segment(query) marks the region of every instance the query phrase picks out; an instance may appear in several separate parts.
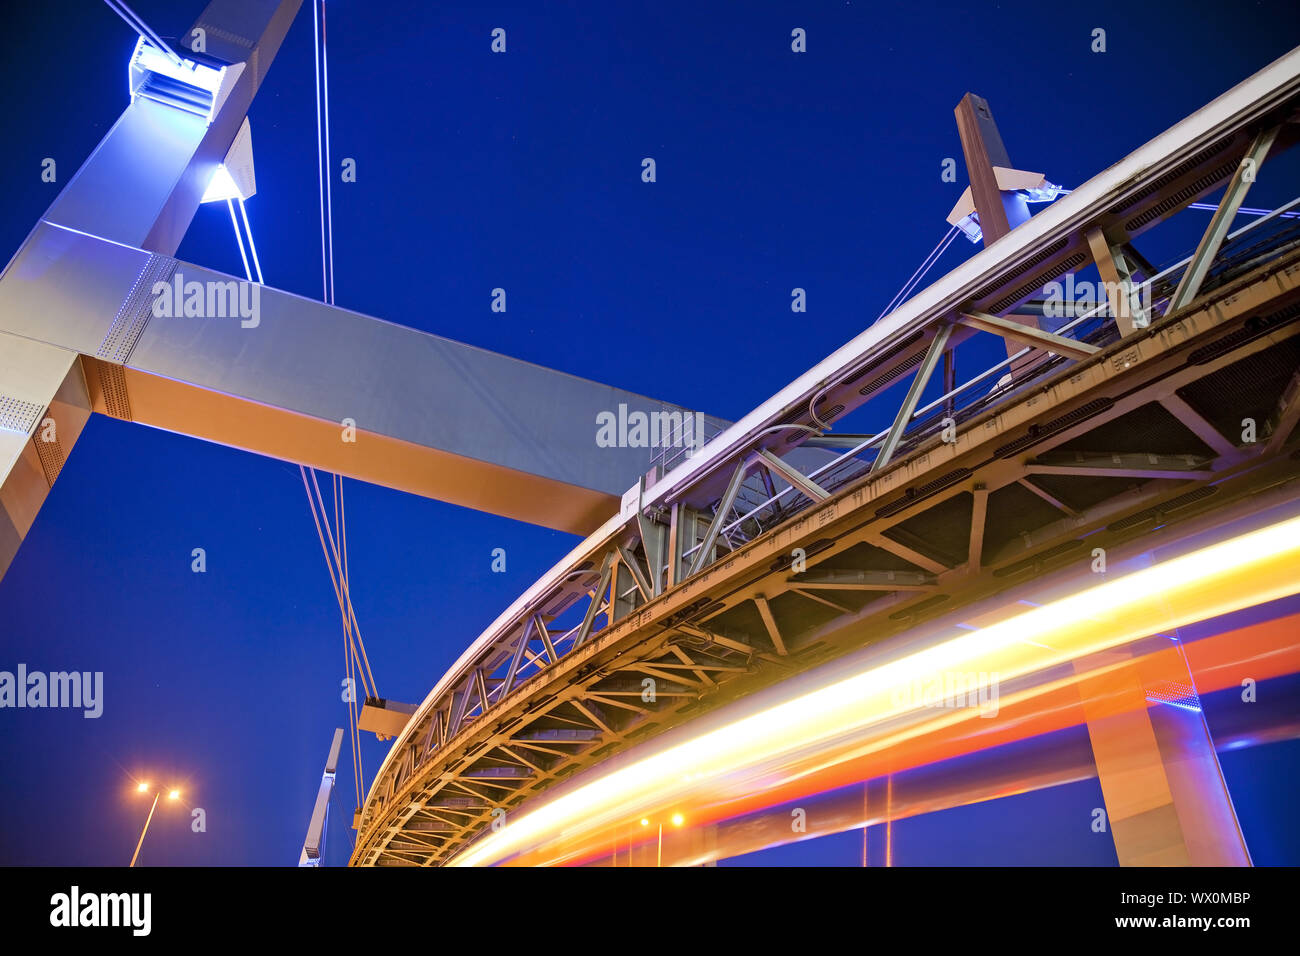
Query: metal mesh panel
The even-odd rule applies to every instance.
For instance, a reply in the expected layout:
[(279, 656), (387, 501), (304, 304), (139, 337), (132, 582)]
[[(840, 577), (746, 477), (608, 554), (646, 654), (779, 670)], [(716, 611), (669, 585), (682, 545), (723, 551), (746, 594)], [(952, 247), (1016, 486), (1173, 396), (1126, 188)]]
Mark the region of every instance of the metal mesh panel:
[(0, 394), (0, 429), (18, 432), (25, 435), (29, 434), (42, 410), (40, 405)]
[(170, 282), (177, 267), (177, 260), (165, 256), (151, 255), (141, 271), (114, 319), (113, 323), (96, 353), (96, 357), (119, 364), (125, 364), (152, 314), (153, 288), (157, 282)]

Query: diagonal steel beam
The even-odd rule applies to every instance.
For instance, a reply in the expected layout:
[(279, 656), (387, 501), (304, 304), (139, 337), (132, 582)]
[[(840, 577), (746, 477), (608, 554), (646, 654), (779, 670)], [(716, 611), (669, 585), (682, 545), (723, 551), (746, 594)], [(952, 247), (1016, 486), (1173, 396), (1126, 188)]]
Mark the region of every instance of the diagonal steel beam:
[(637, 588), (641, 593), (644, 601), (650, 601), (654, 596), (650, 584), (635, 558), (623, 544), (618, 544), (618, 553), (622, 562), (628, 569), (632, 576)]
[(709, 686), (716, 686), (716, 682), (709, 676), (705, 670), (700, 667), (694, 666), (698, 663), (689, 655), (678, 644), (674, 644), (669, 647), (670, 652), (676, 657), (685, 665), (690, 666), (700, 681)]
[[(589, 533), (617, 510), (622, 495), (643, 470), (646, 450), (631, 439), (631, 425), (658, 415), (692, 413), (604, 385), (205, 269), (42, 222), (0, 278), (0, 331), (80, 355), (93, 411), (489, 512), (576, 533)], [(170, 315), (189, 300), (189, 290), (197, 290), (196, 315)]]
[(791, 592), (810, 600), (830, 608), (840, 614), (846, 614), (853, 613), (853, 608), (840, 604), (829, 599), (822, 595), (810, 590), (806, 590), (798, 587), (791, 587)]
[(882, 533), (868, 533), (865, 540), (869, 543), (933, 574), (940, 574), (950, 570), (948, 566), (924, 554), (905, 543), (886, 536)]
[[(685, 409), (181, 263), (173, 258), (209, 184), (243, 127), (249, 107), (301, 4), (301, 0), (213, 0), (175, 48), (179, 55), (226, 67), (210, 117), (138, 95), (61, 192), (0, 277), (0, 399), (20, 403), (25, 415), (13, 428), (0, 426), (0, 576), (5, 572), (91, 411), (570, 532), (588, 534), (618, 509), (621, 495), (644, 469), (646, 450), (631, 439), (637, 427), (684, 420)], [(202, 289), (200, 315), (164, 319), (152, 308), (172, 281)], [(54, 418), (60, 438), (57, 449), (33, 442), (30, 418)], [(39, 361), (14, 361), (43, 374), (11, 374), (1, 356), (44, 351)], [(207, 39), (204, 54), (185, 48), (197, 29)], [(609, 441), (600, 438), (601, 416), (614, 420)], [(227, 302), (247, 303), (249, 314), (229, 312)], [(214, 291), (224, 305), (213, 310)]]
[[(180, 39), (176, 52), (228, 64), (227, 74), (235, 78), (208, 123), (206, 118), (143, 96), (135, 97), (79, 170), (59, 193), (42, 220), (129, 246), (169, 255), (176, 252), (218, 165), (224, 160), (301, 5), (301, 0), (213, 0)], [(198, 28), (204, 31), (205, 54), (193, 54), (187, 47)]]
[(952, 325), (944, 324), (939, 327), (922, 363), (915, 374), (903, 403), (870, 469), (871, 472), (878, 471), (889, 463), (901, 439), (907, 425), (911, 420), (918, 402), (944, 351), (952, 331)]
[(453, 703), (448, 722), (447, 733), (448, 739), (453, 738), (458, 731), (464, 714), (467, 709), (470, 692), (470, 680), (468, 676), (463, 682), (463, 689), (453, 692)]
[(829, 497), (830, 493), (776, 455), (765, 449), (758, 452), (760, 463), (787, 481), (796, 489), (814, 501), (821, 501)]
[[(217, 167), (225, 157), (299, 7), (301, 0), (213, 0), (184, 37), (187, 44), (195, 28), (202, 28), (210, 38), (207, 52), (226, 64), (222, 90), (209, 124), (205, 118), (141, 96), (132, 101), (83, 165), (66, 184), (38, 224), (36, 233), (61, 226), (64, 235), (86, 234), (168, 255), (175, 253)], [(57, 309), (63, 300), (54, 288), (54, 299), (34, 301), (33, 331), (19, 334), (0, 321), (0, 403), (24, 412), (14, 421), (0, 421), (0, 577), (5, 574), (88, 419), (93, 404), (76, 350), (61, 343), (51, 328), (63, 320)], [(25, 280), (38, 284), (44, 261), (38, 258), (24, 268), (17, 255), (0, 276), (0, 287)], [(53, 434), (44, 424), (53, 421)]]
[(538, 620), (535, 615), (525, 623), (509, 666), (505, 680), (505, 689), (502, 695), (508, 695), (512, 688), (522, 660), (530, 639), (532, 629), (536, 626)]
[(555, 663), (558, 659), (558, 655), (548, 629), (545, 623), (538, 614), (534, 614), (532, 618), (532, 624), (534, 629), (542, 641), (550, 663)]
[(972, 515), (969, 535), (968, 556), (968, 563), (972, 571), (977, 571), (981, 568), (982, 555), (987, 517), (989, 490), (980, 484), (973, 491)]
[(1160, 398), (1160, 404), (1176, 417), (1180, 424), (1192, 432), (1219, 457), (1235, 454), (1237, 450), (1236, 446), (1221, 434), (1216, 427), (1209, 422), (1175, 392)]
[[(659, 532), (660, 526), (648, 519), (643, 506), (643, 501), (646, 484), (646, 475), (641, 475), (637, 488), (638, 499), (637, 524), (651, 577), (650, 585), (653, 591), (649, 592), (642, 588), (646, 601), (660, 593), (662, 578), (660, 571), (663, 563), (661, 550), (665, 543), (663, 536)], [(628, 570), (633, 570), (630, 564)]]
[(1196, 296), (1217, 254), (1246, 195), (1280, 130), (1278, 125), (1259, 131), (1233, 176), (1198, 245), (1166, 310), (1166, 314), (1175, 313), (1190, 303)]
[(1293, 374), (1279, 399), (1277, 408), (1267, 424), (1270, 430), (1265, 452), (1271, 454), (1280, 450), (1292, 432), (1300, 422), (1300, 369)]
[(1098, 347), (1053, 333), (1038, 329), (1004, 318), (980, 312), (961, 313), (958, 318), (959, 323), (972, 328), (998, 335), (1010, 341), (1057, 353), (1077, 360), (1086, 358), (1099, 351)]
[(1131, 271), (1122, 249), (1112, 245), (1099, 226), (1087, 231), (1086, 237), (1095, 264), (1104, 283), (1111, 312), (1122, 337), (1126, 337), (1149, 325), (1150, 318), (1134, 300)]
[(602, 564), (599, 582), (592, 595), (581, 626), (573, 644), (573, 649), (577, 649), (589, 638), (596, 617), (604, 605), (616, 554), (613, 550), (605, 554)]
[(1036, 495), (1052, 507), (1068, 516), (1073, 517), (1079, 514), (1078, 510), (1067, 505), (1062, 501), (1035, 483), (1026, 479), (1019, 479), (1017, 484)]
[(751, 466), (751, 459), (746, 455), (736, 467), (711, 521), (705, 537), (694, 557), (687, 576), (694, 575), (708, 563), (710, 554), (737, 498), (738, 494)]
[(766, 597), (762, 595), (757, 595), (754, 600), (765, 628), (776, 649), (777, 654), (781, 656), (788, 656), (788, 650), (772, 613)]

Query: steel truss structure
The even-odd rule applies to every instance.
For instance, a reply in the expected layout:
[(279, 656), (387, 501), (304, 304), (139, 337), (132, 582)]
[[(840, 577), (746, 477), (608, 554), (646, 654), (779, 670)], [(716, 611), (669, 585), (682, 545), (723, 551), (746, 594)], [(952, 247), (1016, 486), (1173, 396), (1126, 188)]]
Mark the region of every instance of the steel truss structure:
[[(354, 865), (429, 865), (449, 862), (504, 812), (515, 814), (548, 789), (662, 730), (861, 645), (897, 636), (937, 615), (1000, 594), (1035, 575), (1085, 563), (1093, 547), (1118, 548), (1155, 528), (1226, 511), (1252, 497), (1296, 496), (1300, 457), (1300, 233), (1280, 210), (1230, 234), (1236, 212), (1269, 158), (1300, 139), (1300, 49), (1291, 52), (1027, 221), (987, 222), (990, 244), (732, 425), (708, 421), (708, 445), (690, 456), (668, 453), (627, 493), (621, 493), (645, 464), (639, 449), (594, 447), (595, 415), (623, 405), (646, 414), (689, 415), (689, 411), (257, 285), (259, 334), (239, 322), (203, 323), (201, 331), (151, 318), (149, 289), (181, 276), (231, 289), (242, 303), (249, 285), (172, 258), (210, 182), (235, 149), (252, 103), (301, 0), (213, 0), (194, 25), (211, 39), (205, 52), (176, 48), (210, 87), (165, 82), (167, 68), (133, 70), (132, 102), (0, 275), (0, 571), (4, 574), (91, 412), (132, 420), (588, 536), (493, 623), (439, 681), (400, 732), (359, 811)], [(1139, 237), (1219, 189), (1224, 193), (1189, 259), (1158, 270), (1138, 250)], [(1052, 330), (1040, 326), (1044, 286), (1095, 266), (1108, 300)], [(973, 347), (993, 335), (1007, 342), (1007, 359), (960, 379)], [(836, 434), (858, 411), (889, 413), (878, 435)], [(975, 207), (996, 208), (992, 166), (973, 188)], [(47, 416), (58, 424), (58, 441), (37, 440), (37, 425)], [(362, 441), (340, 443), (339, 424), (352, 419)]]
[[(1293, 495), (1300, 470), (1300, 232), (1276, 213), (1229, 236), (1228, 227), (1259, 165), (1300, 136), (1300, 49), (1261, 72), (1020, 227), (892, 313), (666, 475), (653, 472), (624, 497), (623, 508), (500, 616), (435, 686), (392, 747), (360, 812), (354, 865), (437, 865), (451, 860), (504, 811), (513, 814), (549, 788), (631, 745), (716, 706), (861, 645), (895, 636), (934, 616), (1003, 591), (1036, 574), (1088, 561), (1092, 547), (1116, 548), (1159, 525), (1180, 522), (1278, 487)], [(1192, 258), (1160, 271), (1145, 261), (1132, 240), (1225, 185), (1227, 192)], [(1108, 284), (1108, 301), (1049, 333), (1027, 320), (1044, 285), (1091, 265)], [(1023, 348), (958, 385), (957, 358), (974, 336), (992, 334)], [(868, 402), (892, 404), (892, 426), (875, 436), (835, 436), (828, 429)], [(848, 449), (809, 471), (794, 467), (790, 452), (806, 446)], [(942, 395), (922, 407), (921, 398), (942, 367)], [(1134, 305), (1145, 290), (1155, 304), (1149, 315)], [(1245, 418), (1257, 423), (1257, 435), (1242, 434)], [(900, 404), (895, 389), (911, 376)]]

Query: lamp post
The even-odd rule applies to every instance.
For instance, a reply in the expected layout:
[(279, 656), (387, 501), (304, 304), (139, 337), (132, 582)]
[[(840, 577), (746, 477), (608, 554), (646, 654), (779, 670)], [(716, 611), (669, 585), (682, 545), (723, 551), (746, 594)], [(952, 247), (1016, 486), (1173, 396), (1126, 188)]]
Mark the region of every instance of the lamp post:
[[(662, 819), (659, 819), (657, 827), (658, 831), (657, 850), (657, 858), (656, 867), (662, 867), (663, 825)], [(678, 827), (682, 826), (685, 817), (680, 813), (673, 813), (670, 819), (673, 826)], [(645, 827), (649, 826), (650, 820), (643, 817), (640, 821), (641, 826)]]
[[(155, 793), (151, 808), (147, 817), (134, 853), (128, 868), (133, 868), (136, 864), (141, 847), (162, 792), (158, 789)], [(168, 794), (168, 800), (173, 801), (179, 799), (180, 791), (176, 789), (171, 789)], [(148, 783), (141, 783), (137, 785), (137, 793), (146, 793), (150, 790)]]

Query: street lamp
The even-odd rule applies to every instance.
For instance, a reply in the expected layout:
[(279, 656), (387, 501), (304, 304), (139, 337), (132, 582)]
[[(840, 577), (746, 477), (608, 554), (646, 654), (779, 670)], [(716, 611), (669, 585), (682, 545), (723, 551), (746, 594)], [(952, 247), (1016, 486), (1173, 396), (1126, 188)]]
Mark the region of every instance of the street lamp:
[[(661, 819), (658, 823), (657, 867), (662, 867), (662, 849), (663, 823)], [(684, 822), (684, 817), (680, 812), (672, 814), (670, 821), (674, 827), (680, 827)], [(640, 823), (643, 828), (649, 826), (650, 821), (646, 818), (641, 818)]]
[[(136, 863), (142, 844), (158, 802), (162, 794), (162, 790), (156, 790), (151, 808), (147, 817), (129, 867), (133, 868)], [(170, 789), (168, 793), (168, 801), (175, 801), (179, 799), (180, 793), (179, 789)], [(149, 783), (142, 782), (137, 785), (136, 793), (149, 793)]]

